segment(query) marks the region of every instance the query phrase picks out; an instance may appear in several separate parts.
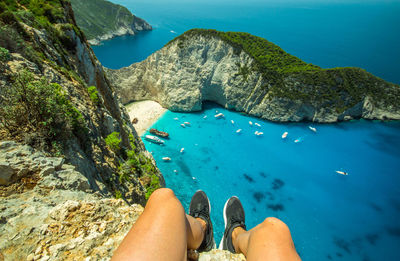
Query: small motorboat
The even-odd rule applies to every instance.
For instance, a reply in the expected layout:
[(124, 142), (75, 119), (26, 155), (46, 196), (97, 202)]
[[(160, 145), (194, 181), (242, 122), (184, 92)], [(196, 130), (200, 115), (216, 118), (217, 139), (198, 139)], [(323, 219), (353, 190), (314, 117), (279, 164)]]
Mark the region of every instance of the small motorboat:
[(348, 173), (343, 171), (334, 171), (337, 173), (341, 175), (348, 175)]
[(158, 144), (164, 144), (164, 141), (155, 136), (151, 135), (145, 135), (145, 139), (151, 142)]
[(259, 127), (260, 127), (262, 126), (258, 123), (255, 123), (253, 124)]
[(260, 136), (264, 135), (263, 134), (263, 132), (259, 132), (257, 131), (256, 130), (255, 135)]
[(206, 115), (202, 118), (205, 119), (207, 118), (207, 115)]
[(234, 124), (234, 122), (235, 121), (231, 120), (231, 123)]
[(166, 132), (160, 131), (154, 128), (151, 128), (150, 131), (150, 133), (161, 137), (168, 138), (169, 136), (170, 135)]
[(191, 126), (190, 122), (185, 122), (183, 123), (187, 126)]
[(282, 135), (282, 139), (286, 139), (288, 135), (288, 132), (284, 132)]
[(241, 133), (242, 129), (239, 129), (235, 132), (237, 133)]
[(187, 126), (184, 124), (180, 124), (181, 127), (185, 128)]
[(176, 121), (180, 119), (176, 117), (173, 119), (176, 120)]
[(251, 121), (249, 121), (249, 125), (252, 126), (253, 124), (253, 122)]
[(316, 133), (317, 131), (315, 127), (309, 126), (308, 128), (312, 131)]
[(225, 117), (224, 116), (224, 114), (223, 113), (219, 113), (214, 116), (214, 117), (218, 119), (221, 118)]
[(295, 141), (294, 139), (294, 143), (298, 143), (302, 141), (300, 139), (296, 139)]
[(171, 161), (171, 158), (169, 157), (163, 157), (162, 159), (165, 161)]
[(184, 152), (184, 148), (181, 148), (180, 153), (183, 153)]

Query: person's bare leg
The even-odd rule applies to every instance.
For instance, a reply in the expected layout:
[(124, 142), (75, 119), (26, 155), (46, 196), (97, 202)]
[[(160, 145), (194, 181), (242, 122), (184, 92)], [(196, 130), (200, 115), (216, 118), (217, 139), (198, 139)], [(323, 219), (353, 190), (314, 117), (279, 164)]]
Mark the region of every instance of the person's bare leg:
[(203, 239), (206, 224), (203, 220), (194, 218), (185, 214), (185, 212), (179, 200), (177, 199), (172, 190), (164, 188), (159, 189), (152, 193), (142, 214), (138, 219), (115, 252), (112, 260), (186, 260), (187, 249), (197, 249), (200, 245)]
[(287, 261), (296, 260), (301, 260), (295, 248), (289, 229), (285, 223), (276, 218), (267, 218), (263, 222), (252, 229), (247, 231), (240, 227), (235, 228), (232, 233), (232, 241), (236, 253), (243, 253), (248, 261), (261, 260), (283, 260)]

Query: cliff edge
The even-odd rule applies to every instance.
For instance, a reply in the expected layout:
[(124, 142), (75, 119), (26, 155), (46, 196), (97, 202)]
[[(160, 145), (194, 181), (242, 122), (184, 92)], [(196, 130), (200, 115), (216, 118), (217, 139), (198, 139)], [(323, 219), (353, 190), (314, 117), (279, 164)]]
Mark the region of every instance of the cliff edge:
[(201, 111), (203, 101), (213, 101), (227, 108), (247, 113), (254, 116), (273, 121), (299, 121), (332, 122), (362, 118), (383, 120), (390, 119), (400, 120), (400, 87), (376, 77), (360, 68), (341, 68), (325, 69), (306, 63), (284, 51), (274, 44), (262, 38), (245, 33), (221, 32), (213, 30), (195, 29), (188, 31), (170, 42), (160, 50), (150, 56), (146, 60), (118, 70), (105, 69), (109, 78), (124, 103), (146, 99), (153, 99), (172, 111)]
[(141, 212), (146, 200), (153, 191), (165, 184), (152, 156), (145, 150), (144, 145), (130, 122), (128, 114), (108, 80), (81, 30), (77, 27), (71, 5), (69, 0), (37, 1), (0, 1), (0, 260), (56, 260), (65, 259), (82, 260), (86, 258), (109, 259), (113, 251)]
[(132, 14), (126, 7), (103, 0), (71, 0), (72, 7), (74, 12), (77, 24), (82, 30), (88, 38), (88, 42), (92, 45), (99, 45), (102, 41), (110, 39), (117, 36), (128, 35), (134, 35), (141, 31), (152, 30), (152, 26), (147, 23), (146, 21)]

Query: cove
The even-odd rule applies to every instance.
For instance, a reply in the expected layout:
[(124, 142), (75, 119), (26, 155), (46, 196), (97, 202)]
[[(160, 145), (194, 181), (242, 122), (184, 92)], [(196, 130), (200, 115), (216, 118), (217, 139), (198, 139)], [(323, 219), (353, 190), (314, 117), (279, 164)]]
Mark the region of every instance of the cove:
[[(265, 121), (227, 110), (213, 103), (206, 103), (202, 112), (180, 113), (168, 111), (152, 126), (160, 130), (170, 132), (170, 137), (164, 146), (153, 144), (143, 139), (147, 150), (151, 152), (166, 180), (167, 187), (172, 188), (187, 210), (191, 197), (196, 190), (201, 189), (207, 193), (212, 206), (211, 216), (214, 226), (214, 236), (218, 245), (224, 229), (222, 210), (225, 202), (231, 195), (237, 195), (243, 203), (246, 213), (246, 224), (249, 229), (263, 221), (265, 217), (274, 216), (279, 218), (289, 225), (297, 250), (304, 260), (399, 260), (400, 254), (396, 248), (400, 243), (400, 170), (400, 122), (380, 122), (360, 121), (322, 125), (312, 124), (317, 130), (316, 134), (308, 128), (309, 123), (276, 123)], [(213, 116), (218, 112), (225, 115), (225, 119), (217, 119)], [(336, 170), (347, 171), (349, 175), (345, 176), (337, 174)], [(166, 155), (172, 159), (169, 163), (162, 160)], [(264, 132), (263, 136), (255, 136), (254, 131)], [(281, 134), (286, 131), (290, 134), (283, 140)], [(182, 127), (182, 122), (190, 122), (190, 126)], [(242, 129), (240, 134), (235, 133), (238, 128)], [(258, 123), (262, 126), (257, 128), (253, 123)], [(295, 143), (296, 138), (301, 142)], [(249, 121), (253, 122), (251, 127)]]

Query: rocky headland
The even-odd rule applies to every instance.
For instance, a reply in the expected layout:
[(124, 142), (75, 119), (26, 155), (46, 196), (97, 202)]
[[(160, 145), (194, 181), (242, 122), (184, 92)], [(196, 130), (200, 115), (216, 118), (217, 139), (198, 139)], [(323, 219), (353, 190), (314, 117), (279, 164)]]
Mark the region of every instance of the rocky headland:
[(124, 103), (148, 99), (159, 102), (162, 106), (173, 111), (201, 111), (203, 101), (213, 101), (229, 109), (247, 113), (254, 116), (273, 121), (285, 122), (290, 121), (309, 121), (326, 123), (361, 118), (383, 120), (400, 120), (400, 87), (376, 77), (360, 68), (342, 68), (324, 69), (304, 62), (264, 39), (246, 33), (220, 32), (213, 30), (193, 29), (174, 39), (160, 50), (149, 56), (146, 60), (118, 70), (105, 69), (109, 79)]
[(126, 7), (103, 0), (71, 0), (72, 7), (74, 12), (77, 25), (80, 27), (88, 39), (88, 43), (92, 45), (99, 45), (103, 41), (119, 36), (126, 35), (134, 35), (138, 32), (152, 30), (152, 26), (142, 19), (132, 14)]

